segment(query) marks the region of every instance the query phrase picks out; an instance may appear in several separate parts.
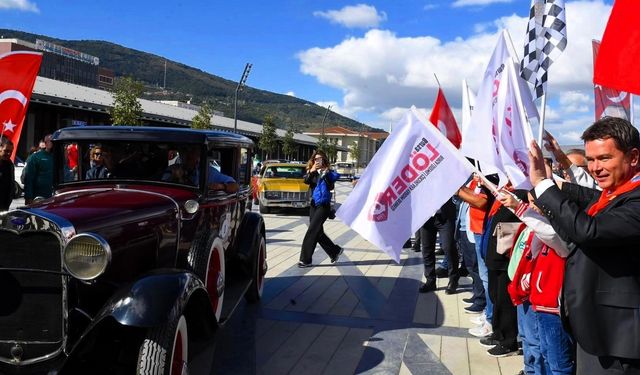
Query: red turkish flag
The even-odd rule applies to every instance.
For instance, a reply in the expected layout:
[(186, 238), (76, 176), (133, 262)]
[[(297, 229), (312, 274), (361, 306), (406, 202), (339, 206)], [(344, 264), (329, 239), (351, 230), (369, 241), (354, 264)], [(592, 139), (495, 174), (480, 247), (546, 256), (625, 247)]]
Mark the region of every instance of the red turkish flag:
[(11, 159), (14, 159), (23, 124), (26, 114), (28, 105), (40, 66), (43, 54), (29, 51), (16, 51), (0, 55), (0, 126), (1, 136), (8, 138), (14, 143), (14, 152)]
[[(595, 84), (594, 87), (595, 111), (595, 117), (596, 121), (605, 116), (609, 116), (622, 118), (631, 121), (631, 94), (626, 92)], [(599, 41), (593, 40), (592, 44), (594, 64), (597, 59), (600, 45)]]
[(602, 40), (594, 68), (594, 83), (617, 90), (640, 94), (640, 69), (638, 69), (638, 61), (640, 61), (640, 0), (615, 0)]
[(439, 89), (437, 97), (429, 119), (431, 123), (439, 129), (456, 148), (459, 148), (462, 140), (462, 137), (453, 113), (446, 100), (442, 89)]

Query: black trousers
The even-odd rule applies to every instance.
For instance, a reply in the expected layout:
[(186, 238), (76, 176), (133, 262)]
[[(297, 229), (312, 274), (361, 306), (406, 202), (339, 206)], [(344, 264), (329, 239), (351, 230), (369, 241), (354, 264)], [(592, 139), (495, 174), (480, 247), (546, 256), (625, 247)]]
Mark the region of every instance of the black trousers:
[(448, 270), (450, 279), (455, 279), (459, 278), (459, 273), (458, 266), (459, 262), (458, 251), (454, 241), (455, 217), (447, 217), (438, 213), (429, 219), (420, 229), (421, 248), (424, 265), (424, 274), (427, 282), (436, 278), (435, 269), (435, 254), (436, 240), (438, 233), (440, 236), (440, 240), (443, 252), (448, 259)]
[(640, 359), (630, 359), (606, 356), (598, 356), (590, 354), (583, 350), (579, 344), (577, 344), (576, 359), (577, 375), (586, 375), (623, 374), (627, 375), (634, 374), (640, 374)]
[(493, 315), (492, 322), (493, 332), (492, 337), (500, 342), (501, 345), (514, 349), (517, 345), (518, 326), (517, 325), (517, 312), (516, 308), (512, 303), (507, 288), (510, 281), (506, 270), (493, 270), (489, 269), (488, 274), (488, 281), (489, 295), (493, 304)]
[(331, 257), (335, 256), (340, 251), (340, 247), (334, 243), (324, 232), (323, 225), (330, 213), (330, 205), (321, 205), (319, 206), (311, 206), (309, 211), (310, 223), (302, 243), (302, 247), (300, 257), (300, 261), (307, 264), (312, 263), (312, 258), (316, 245), (319, 243), (325, 252)]

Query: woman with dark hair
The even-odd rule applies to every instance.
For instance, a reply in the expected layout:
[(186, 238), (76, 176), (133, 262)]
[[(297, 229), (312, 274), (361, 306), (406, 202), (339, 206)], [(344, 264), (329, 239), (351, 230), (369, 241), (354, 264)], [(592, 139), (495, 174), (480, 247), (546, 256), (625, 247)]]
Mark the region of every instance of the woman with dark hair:
[(334, 171), (330, 169), (330, 165), (326, 154), (320, 150), (316, 150), (307, 164), (307, 172), (304, 178), (304, 182), (310, 186), (311, 198), (309, 213), (310, 221), (309, 226), (303, 241), (298, 267), (303, 268), (312, 266), (312, 257), (318, 242), (324, 250), (330, 256), (331, 263), (335, 263), (344, 250), (337, 245), (324, 233), (323, 224), (331, 214), (331, 192), (334, 188), (334, 184), (339, 175)]

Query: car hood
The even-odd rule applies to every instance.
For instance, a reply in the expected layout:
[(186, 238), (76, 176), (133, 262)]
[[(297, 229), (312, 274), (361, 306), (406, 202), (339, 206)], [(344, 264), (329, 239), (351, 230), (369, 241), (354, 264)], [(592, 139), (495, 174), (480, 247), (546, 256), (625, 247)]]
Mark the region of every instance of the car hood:
[(51, 198), (50, 198), (29, 207), (45, 211), (68, 220), (75, 228), (78, 233), (107, 225), (116, 225), (120, 223), (142, 220), (153, 216), (166, 214), (170, 211), (175, 211), (182, 207), (184, 202), (189, 199), (197, 199), (197, 195), (193, 192), (182, 189), (154, 189), (147, 186), (143, 187), (128, 186), (130, 187), (98, 187), (87, 189), (63, 191)]
[(302, 192), (306, 192), (309, 188), (309, 186), (305, 184), (303, 180), (290, 179), (280, 178), (274, 178), (264, 179), (264, 177), (261, 181), (263, 190), (274, 191), (281, 191)]

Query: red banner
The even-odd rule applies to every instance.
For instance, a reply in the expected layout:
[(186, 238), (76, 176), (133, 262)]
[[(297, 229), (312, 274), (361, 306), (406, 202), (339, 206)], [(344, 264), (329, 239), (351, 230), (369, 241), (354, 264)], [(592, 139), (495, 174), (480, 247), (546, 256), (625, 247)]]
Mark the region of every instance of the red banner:
[(14, 153), (11, 158), (14, 159), (24, 120), (27, 112), (27, 108), (41, 63), (42, 57), (41, 53), (25, 51), (17, 51), (0, 55), (0, 97), (0, 116), (1, 136), (10, 139), (14, 145)]
[[(631, 94), (626, 92), (595, 84), (594, 87), (595, 111), (595, 117), (596, 121), (605, 116), (609, 116), (621, 118), (631, 121)], [(593, 60), (595, 65), (600, 46), (600, 42), (596, 40), (592, 40), (593, 54)]]
[(594, 83), (615, 89), (635, 94), (640, 94), (640, 69), (638, 69), (638, 61), (640, 61), (640, 32), (640, 1), (634, 0), (615, 0), (612, 11), (605, 30), (594, 69)]
[(451, 109), (446, 100), (442, 89), (439, 89), (437, 97), (429, 119), (431, 123), (439, 129), (456, 148), (459, 148), (462, 140), (461, 134), (454, 116)]

